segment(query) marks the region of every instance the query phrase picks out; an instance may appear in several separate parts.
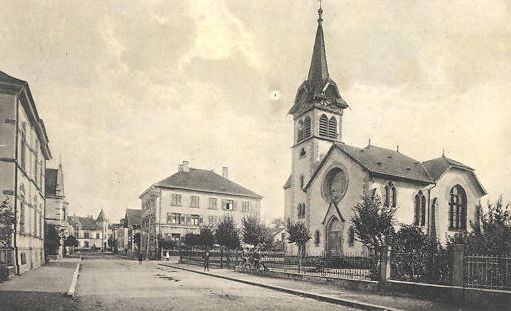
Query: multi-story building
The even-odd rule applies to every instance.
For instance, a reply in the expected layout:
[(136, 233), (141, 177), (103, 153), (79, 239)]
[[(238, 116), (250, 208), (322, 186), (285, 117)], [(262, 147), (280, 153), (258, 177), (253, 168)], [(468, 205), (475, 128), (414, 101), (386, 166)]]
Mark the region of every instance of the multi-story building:
[(49, 168), (45, 169), (45, 192), (46, 200), (45, 219), (46, 223), (54, 225), (62, 238), (59, 250), (59, 255), (62, 256), (64, 242), (64, 238), (71, 233), (72, 228), (68, 220), (69, 204), (65, 199), (64, 184), (64, 175), (62, 165), (60, 162), (57, 169)]
[(184, 161), (182, 165), (178, 165), (178, 172), (163, 180), (152, 185), (140, 195), (142, 210), (142, 231), (141, 248), (150, 259), (157, 256), (156, 251), (158, 247), (158, 237), (179, 240), (188, 232), (199, 233), (202, 226), (214, 227), (224, 216), (232, 217), (239, 225), (244, 217), (250, 216), (260, 219), (261, 209), (260, 205), (262, 197), (254, 192), (228, 179), (228, 168), (224, 167), (222, 176), (210, 170), (190, 168), (188, 161)]
[[(399, 151), (378, 147), (370, 143), (363, 149), (343, 143), (342, 122), (344, 111), (348, 106), (342, 97), (336, 83), (331, 79), (328, 70), (322, 24), (322, 9), (320, 9), (315, 41), (308, 76), (298, 89), (296, 97), (289, 114), (293, 116), (294, 127), (291, 174), (284, 186), (285, 196), (285, 217), (287, 222), (304, 222), (314, 236), (306, 245), (306, 251), (310, 254), (326, 253), (335, 257), (345, 253), (360, 254), (367, 251), (361, 242), (357, 241), (350, 220), (354, 214), (354, 207), (361, 199), (364, 189), (381, 196), (384, 205), (395, 208), (396, 224), (413, 224), (421, 228), (431, 236), (445, 242), (448, 237), (470, 229), (468, 223), (477, 221), (477, 206), (486, 192), (472, 168), (445, 156), (422, 162), (414, 159)], [(287, 245), (287, 253), (296, 254), (298, 250), (294, 245)]]
[(96, 219), (89, 215), (88, 217), (70, 216), (68, 218), (70, 223), (73, 228), (75, 236), (79, 243), (78, 248), (83, 250), (98, 249), (106, 250), (108, 247), (107, 241), (109, 236), (108, 227), (108, 221), (106, 218), (102, 209)]
[(51, 154), (48, 144), (48, 138), (43, 121), (39, 117), (28, 83), (8, 75), (0, 71), (0, 201), (7, 199), (15, 214), (16, 220), (14, 227), (14, 233), (8, 243), (9, 249), (3, 251), (8, 253), (8, 263), (12, 266), (15, 273), (19, 274), (34, 268), (38, 267), (44, 263), (44, 219), (45, 199), (44, 190), (46, 161), (51, 159)]

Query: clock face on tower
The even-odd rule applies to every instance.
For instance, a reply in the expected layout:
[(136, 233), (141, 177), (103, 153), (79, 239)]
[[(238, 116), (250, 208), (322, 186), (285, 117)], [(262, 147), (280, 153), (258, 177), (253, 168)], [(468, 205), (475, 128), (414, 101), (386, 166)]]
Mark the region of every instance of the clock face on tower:
[(323, 193), (327, 202), (333, 202), (337, 203), (344, 197), (347, 187), (348, 182), (347, 181), (347, 177), (345, 173), (342, 169), (338, 168), (334, 168), (329, 171), (325, 179), (323, 187)]

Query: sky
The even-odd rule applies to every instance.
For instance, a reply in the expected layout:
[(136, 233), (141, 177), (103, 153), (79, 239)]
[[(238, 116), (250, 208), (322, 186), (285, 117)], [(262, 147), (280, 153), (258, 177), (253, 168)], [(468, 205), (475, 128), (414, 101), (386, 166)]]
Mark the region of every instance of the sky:
[[(152, 184), (176, 172), (178, 164), (187, 159), (194, 168), (213, 169), (219, 173), (227, 165), (231, 179), (262, 195), (262, 217), (267, 220), (283, 216), (284, 193), (282, 187), (291, 169), (292, 119), (287, 113), (293, 102), (298, 87), (307, 75), (317, 23), (318, 0), (274, 0), (242, 1), (237, 0), (95, 1), (3, 1), (0, 5), (0, 70), (29, 83), (38, 111), (46, 126), (54, 159), (47, 166), (56, 167), (61, 156), (65, 174), (65, 189), (72, 215), (97, 215), (102, 207), (112, 222), (119, 221), (126, 208), (140, 208), (138, 196)], [(447, 156), (473, 167), (489, 194), (485, 199), (511, 198), (511, 185), (509, 181), (511, 145), (511, 2), (504, 0), (425, 1), (323, 0), (324, 26), (329, 71), (350, 107), (343, 115), (343, 140), (350, 145), (365, 146), (370, 138), (372, 144), (392, 149), (398, 144), (401, 152), (422, 161), (440, 156), (444, 149)]]

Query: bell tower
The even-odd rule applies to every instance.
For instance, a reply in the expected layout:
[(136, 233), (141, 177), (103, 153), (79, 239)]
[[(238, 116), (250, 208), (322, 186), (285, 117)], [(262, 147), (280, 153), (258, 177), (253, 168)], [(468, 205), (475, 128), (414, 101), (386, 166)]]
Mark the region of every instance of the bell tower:
[(292, 167), (291, 182), (293, 190), (293, 200), (295, 204), (305, 199), (302, 189), (309, 180), (312, 174), (333, 143), (342, 141), (342, 111), (349, 107), (342, 97), (336, 84), (329, 76), (323, 30), (323, 11), (321, 6), (318, 11), (318, 23), (309, 71), (307, 78), (299, 87), (292, 107), (288, 113), (293, 116), (294, 126), (294, 134), (292, 150)]

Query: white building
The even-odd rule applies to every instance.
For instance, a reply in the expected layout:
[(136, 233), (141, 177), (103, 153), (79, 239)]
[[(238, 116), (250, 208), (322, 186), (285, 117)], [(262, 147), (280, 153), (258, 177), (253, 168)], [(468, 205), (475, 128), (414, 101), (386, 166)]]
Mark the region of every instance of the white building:
[[(299, 87), (294, 104), (289, 112), (293, 117), (294, 131), (291, 174), (284, 186), (285, 196), (285, 217), (287, 221), (306, 223), (313, 235), (306, 247), (308, 254), (320, 254), (324, 252), (331, 255), (350, 254), (360, 254), (365, 251), (362, 245), (355, 240), (353, 230), (350, 226), (350, 220), (353, 215), (353, 208), (360, 199), (365, 186), (382, 196), (384, 204), (397, 207), (396, 218), (400, 224), (414, 224), (421, 227), (431, 235), (445, 242), (446, 236), (469, 229), (469, 223), (476, 219), (476, 207), (486, 192), (477, 178), (472, 168), (444, 156), (423, 162), (414, 159), (396, 150), (391, 150), (371, 145), (361, 148), (348, 145), (342, 142), (342, 120), (344, 111), (348, 106), (342, 97), (336, 84), (329, 76), (322, 25), (322, 10), (320, 9), (317, 30), (309, 73), (306, 81)], [(298, 250), (290, 244), (287, 251), (295, 254)]]

